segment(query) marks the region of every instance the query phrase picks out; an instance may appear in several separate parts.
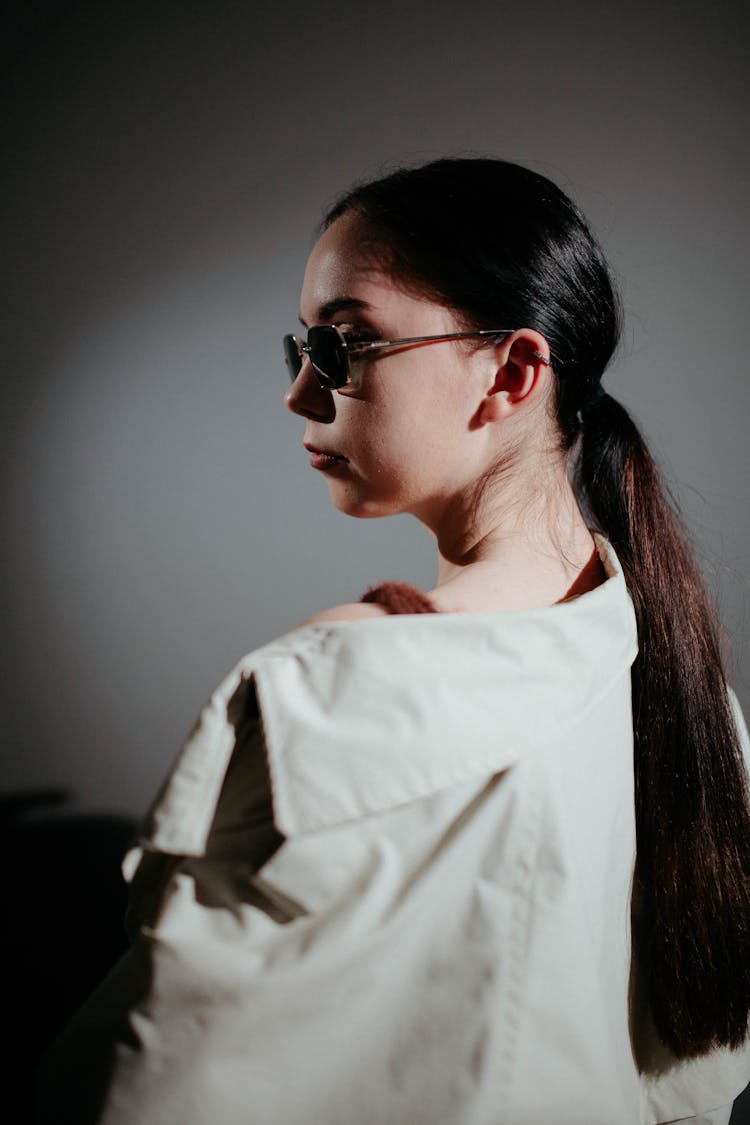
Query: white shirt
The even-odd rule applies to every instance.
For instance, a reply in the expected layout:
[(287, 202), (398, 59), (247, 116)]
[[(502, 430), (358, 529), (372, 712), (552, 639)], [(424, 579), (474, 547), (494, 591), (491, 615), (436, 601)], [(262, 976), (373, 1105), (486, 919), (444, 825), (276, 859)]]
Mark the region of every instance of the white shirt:
[[(82, 1012), (58, 1050), (45, 1087), (50, 1122), (111, 1125), (596, 1125), (647, 1125), (680, 1119), (726, 1123), (733, 1100), (750, 1079), (750, 1047), (679, 1064), (665, 1052), (651, 1073), (638, 1073), (629, 1034), (630, 894), (635, 851), (630, 668), (637, 651), (636, 621), (618, 560), (606, 539), (596, 538), (608, 580), (572, 601), (532, 611), (391, 616), (370, 620), (318, 623), (298, 629), (245, 657), (213, 693), (148, 817), (138, 846), (125, 859), (141, 927), (132, 947)], [(733, 699), (745, 749), (747, 731)]]

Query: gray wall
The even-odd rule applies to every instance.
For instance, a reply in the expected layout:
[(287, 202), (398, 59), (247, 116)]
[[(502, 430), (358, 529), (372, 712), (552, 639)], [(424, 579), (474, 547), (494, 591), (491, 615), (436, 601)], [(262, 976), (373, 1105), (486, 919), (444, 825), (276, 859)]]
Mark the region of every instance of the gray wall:
[(623, 353), (605, 382), (640, 419), (688, 514), (736, 656), (735, 683), (748, 710), (748, 512), (746, 282), (748, 260), (745, 18), (739, 5), (568, 3), (443, 6), (386, 1), (377, 5), (189, 4), (24, 5), (11, 23), (9, 184), (12, 197), (6, 254), (3, 488), (4, 789), (64, 786), (79, 809), (131, 813), (143, 809), (208, 692), (234, 660), (320, 608), (357, 597), (368, 583), (390, 577), (432, 586), (435, 576), (431, 541), (410, 518), (355, 522), (333, 510), (301, 447), (302, 425), (284, 411), (280, 336), (295, 324), (300, 276), (323, 203), (354, 179), (387, 163), (469, 151), (502, 155), (548, 173), (577, 199), (598, 229), (622, 283), (628, 319)]

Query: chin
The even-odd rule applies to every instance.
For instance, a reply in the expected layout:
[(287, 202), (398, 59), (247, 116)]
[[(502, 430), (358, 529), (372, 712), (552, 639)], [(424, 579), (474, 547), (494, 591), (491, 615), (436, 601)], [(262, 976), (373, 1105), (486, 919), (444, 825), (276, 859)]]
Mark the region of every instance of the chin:
[(379, 497), (347, 493), (343, 490), (331, 489), (331, 500), (335, 507), (344, 514), (356, 519), (372, 519), (381, 518), (403, 512), (404, 508), (393, 499), (389, 500), (383, 497)]

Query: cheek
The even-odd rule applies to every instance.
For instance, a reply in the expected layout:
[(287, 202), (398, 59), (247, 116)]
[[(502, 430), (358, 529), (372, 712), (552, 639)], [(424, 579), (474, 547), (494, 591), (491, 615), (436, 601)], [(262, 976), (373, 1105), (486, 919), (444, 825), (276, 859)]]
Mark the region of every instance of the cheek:
[(364, 413), (352, 447), (357, 450), (357, 467), (369, 484), (396, 497), (417, 496), (439, 484), (443, 475), (451, 472), (451, 464), (460, 444), (456, 417), (452, 416), (447, 404), (435, 400), (435, 396), (409, 394), (372, 408)]
[(462, 480), (470, 461), (466, 440), (470, 429), (469, 404), (465, 383), (466, 371), (453, 358), (413, 354), (380, 361), (370, 380), (362, 382), (362, 397), (339, 396), (337, 426), (352, 464), (350, 473), (331, 480), (334, 503), (348, 511), (363, 503), (369, 515), (398, 510), (427, 497), (451, 491)]

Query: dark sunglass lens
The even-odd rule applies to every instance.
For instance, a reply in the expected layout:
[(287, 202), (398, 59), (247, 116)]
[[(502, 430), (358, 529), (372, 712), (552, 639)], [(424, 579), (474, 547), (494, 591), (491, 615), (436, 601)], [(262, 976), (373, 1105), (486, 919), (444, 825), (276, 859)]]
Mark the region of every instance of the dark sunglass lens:
[(285, 335), (283, 339), (284, 355), (287, 370), (291, 380), (293, 383), (301, 368), (302, 364), (297, 345), (294, 335)]
[(310, 347), (310, 358), (322, 385), (331, 388), (343, 387), (347, 380), (347, 369), (346, 354), (340, 337), (336, 329), (331, 326), (318, 326), (310, 329), (308, 333), (308, 343)]

